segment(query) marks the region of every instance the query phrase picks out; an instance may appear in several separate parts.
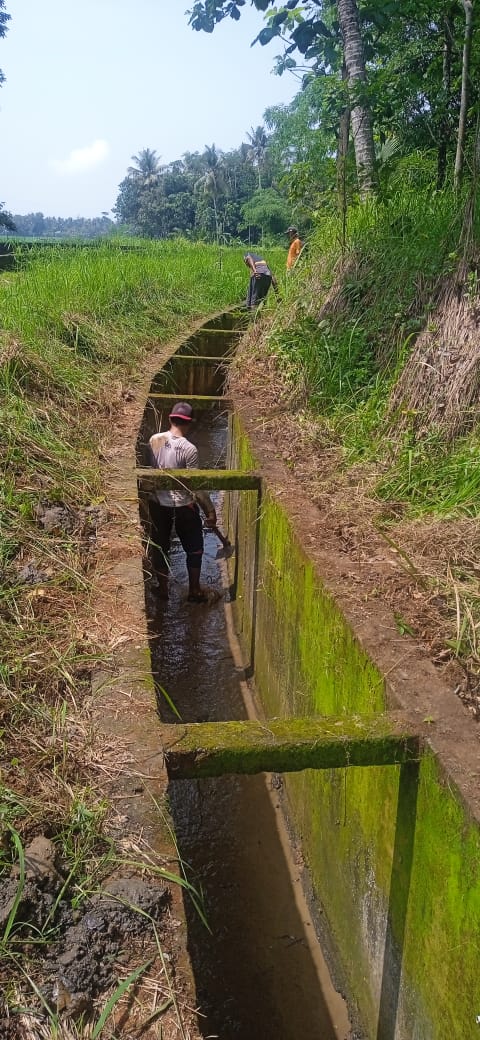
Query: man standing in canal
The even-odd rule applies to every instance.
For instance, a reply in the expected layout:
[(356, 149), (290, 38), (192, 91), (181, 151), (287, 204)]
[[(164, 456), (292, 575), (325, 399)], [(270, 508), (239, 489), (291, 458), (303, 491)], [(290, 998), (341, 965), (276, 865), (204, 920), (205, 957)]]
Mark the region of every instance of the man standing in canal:
[[(204, 545), (202, 521), (197, 501), (205, 514), (207, 526), (214, 528), (217, 522), (215, 508), (207, 492), (199, 491), (194, 495), (180, 482), (177, 490), (160, 490), (153, 493), (149, 501), (151, 551), (152, 565), (158, 581), (158, 594), (160, 598), (168, 599), (169, 559), (170, 544), (173, 525), (185, 552), (189, 584), (188, 602), (205, 603), (209, 599), (200, 586), (200, 577)], [(175, 404), (169, 416), (170, 427), (167, 432), (154, 434), (149, 441), (152, 463), (157, 469), (177, 469), (198, 468), (198, 450), (186, 437), (193, 418), (192, 408), (186, 401)]]
[(266, 297), (271, 285), (277, 295), (278, 289), (276, 280), (265, 260), (260, 255), (249, 252), (244, 255), (244, 262), (248, 266), (251, 273), (246, 303), (247, 309), (255, 309)]

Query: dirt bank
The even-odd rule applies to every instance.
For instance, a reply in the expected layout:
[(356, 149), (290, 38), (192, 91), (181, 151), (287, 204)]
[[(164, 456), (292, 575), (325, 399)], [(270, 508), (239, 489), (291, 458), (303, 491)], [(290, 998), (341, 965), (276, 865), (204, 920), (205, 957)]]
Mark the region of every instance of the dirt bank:
[(230, 376), (229, 389), (237, 410), (245, 415), (252, 441), (267, 470), (274, 461), (277, 493), (291, 500), (293, 511), (301, 514), (302, 497), (313, 506), (314, 524), (304, 532), (307, 542), (340, 560), (350, 588), (351, 610), (361, 617), (368, 605), (377, 602), (385, 606), (396, 630), (399, 654), (408, 658), (413, 641), (432, 662), (440, 679), (459, 697), (474, 720), (480, 721), (480, 647), (472, 604), (478, 600), (480, 529), (477, 519), (407, 519), (405, 503), (379, 500), (373, 491), (382, 473), (371, 463), (345, 467), (341, 446), (321, 420), (315, 420), (301, 406), (301, 387), (294, 390), (285, 383), (276, 356), (265, 354), (265, 331), (260, 321), (249, 331)]

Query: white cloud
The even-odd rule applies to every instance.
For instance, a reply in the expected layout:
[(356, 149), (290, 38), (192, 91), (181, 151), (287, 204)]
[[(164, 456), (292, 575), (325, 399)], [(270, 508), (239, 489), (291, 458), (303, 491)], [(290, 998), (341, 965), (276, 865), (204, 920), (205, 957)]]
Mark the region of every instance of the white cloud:
[(102, 139), (97, 139), (93, 143), (82, 148), (73, 149), (66, 159), (59, 160), (55, 159), (50, 160), (50, 165), (58, 175), (74, 175), (88, 171), (103, 162), (107, 157), (110, 150), (108, 142)]

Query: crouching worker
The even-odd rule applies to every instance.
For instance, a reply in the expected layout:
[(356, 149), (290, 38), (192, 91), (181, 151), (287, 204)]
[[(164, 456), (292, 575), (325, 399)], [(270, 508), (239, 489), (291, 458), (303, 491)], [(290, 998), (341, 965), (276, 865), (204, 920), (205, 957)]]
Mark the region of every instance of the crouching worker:
[(247, 309), (255, 309), (266, 297), (272, 284), (275, 293), (278, 294), (278, 287), (277, 282), (268, 265), (264, 259), (258, 255), (250, 252), (244, 255), (244, 261), (250, 271), (250, 278), (246, 304)]
[[(159, 490), (152, 495), (149, 502), (151, 551), (153, 569), (158, 581), (158, 593), (161, 598), (168, 598), (169, 554), (173, 523), (186, 556), (189, 585), (188, 601), (196, 603), (207, 602), (207, 594), (199, 587), (204, 544), (202, 521), (197, 500), (205, 514), (207, 526), (214, 527), (217, 521), (215, 508), (208, 494), (200, 491), (194, 495), (180, 484), (177, 490)], [(149, 443), (153, 467), (160, 469), (177, 469), (198, 468), (198, 449), (186, 438), (193, 416), (191, 405), (180, 401), (173, 408), (169, 416), (170, 424), (169, 431), (152, 435)]]

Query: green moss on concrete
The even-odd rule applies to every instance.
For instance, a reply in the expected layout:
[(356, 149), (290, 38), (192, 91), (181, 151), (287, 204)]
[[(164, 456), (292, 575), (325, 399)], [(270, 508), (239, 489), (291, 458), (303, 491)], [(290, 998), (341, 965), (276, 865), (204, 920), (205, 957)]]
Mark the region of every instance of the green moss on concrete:
[(480, 836), (478, 828), (467, 818), (463, 806), (441, 776), (435, 758), (429, 754), (422, 761), (417, 807), (417, 822), (404, 958), (405, 969), (410, 979), (421, 978), (424, 1004), (433, 1027), (431, 1033), (433, 1037), (466, 1039), (479, 1036), (475, 1017), (480, 1013)]
[(164, 726), (162, 730), (162, 742), (169, 775), (173, 778), (191, 779), (236, 774), (253, 774), (263, 772), (292, 772), (308, 769), (336, 769), (346, 766), (382, 765), (418, 761), (420, 754), (420, 739), (407, 732), (401, 732), (389, 717), (383, 715), (371, 718), (355, 717), (303, 718), (275, 719), (265, 723), (256, 720), (207, 723)]
[[(350, 996), (356, 1001), (368, 1040), (470, 1040), (480, 1035), (475, 1015), (480, 1014), (480, 837), (454, 790), (444, 783), (435, 759), (429, 754), (422, 760), (418, 776), (398, 766), (304, 771), (285, 778), (292, 814), (345, 976)], [(262, 502), (256, 608), (255, 679), (267, 716), (372, 714), (384, 709), (384, 680), (362, 649), (329, 593), (323, 588), (297, 540), (279, 500), (266, 494)], [(236, 561), (238, 590), (250, 589), (255, 530), (243, 494), (230, 505), (230, 522), (238, 527), (240, 552)], [(257, 468), (255, 458), (237, 422), (229, 465), (248, 471)], [(241, 633), (251, 633), (251, 592), (235, 604)]]
[(136, 475), (143, 488), (153, 489), (166, 488), (176, 489), (180, 485), (184, 485), (193, 490), (227, 490), (231, 488), (248, 490), (258, 488), (260, 484), (259, 477), (253, 473), (246, 473), (240, 470), (178, 469), (174, 470), (149, 468), (145, 467), (136, 469)]

